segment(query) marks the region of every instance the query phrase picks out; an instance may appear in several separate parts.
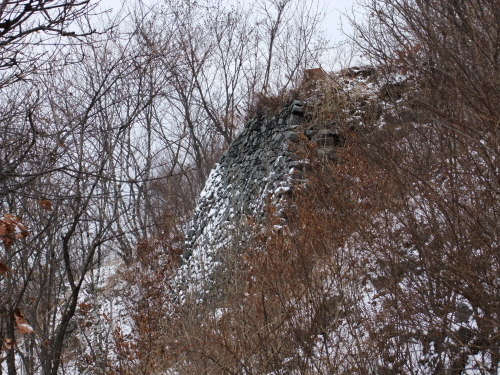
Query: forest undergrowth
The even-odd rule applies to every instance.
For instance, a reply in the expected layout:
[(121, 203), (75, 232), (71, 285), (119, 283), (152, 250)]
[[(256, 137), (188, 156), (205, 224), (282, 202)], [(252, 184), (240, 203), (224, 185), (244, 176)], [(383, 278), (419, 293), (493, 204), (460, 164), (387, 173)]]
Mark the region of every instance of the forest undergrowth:
[[(91, 30), (78, 36), (87, 42), (59, 50), (61, 59), (47, 61), (44, 73), (33, 65), (41, 56), (26, 53), (25, 65), (11, 65), (17, 44), (7, 44), (0, 57), (0, 90), (2, 105), (0, 216), (2, 303), (0, 326), (2, 348), (1, 369), (10, 375), (71, 373), (121, 375), (144, 374), (499, 374), (500, 359), (500, 231), (500, 137), (500, 1), (362, 0), (366, 19), (354, 20), (353, 46), (368, 64), (307, 80), (305, 52), (297, 47), (296, 59), (289, 60), (286, 35), (303, 41), (305, 28), (291, 28), (295, 8), (254, 8), (266, 14), (268, 22), (249, 27), (250, 13), (227, 11), (224, 20), (194, 3), (189, 9), (169, 2), (169, 12), (135, 14), (134, 29), (127, 44), (119, 38), (99, 39)], [(283, 101), (290, 89), (307, 103), (299, 141), (290, 147), (305, 168), (289, 193), (279, 204), (268, 199), (266, 223), (241, 222), (242, 232), (254, 235), (228, 248), (217, 284), (218, 298), (201, 302), (195, 295), (179, 298), (176, 276), (183, 247), (183, 237), (195, 199), (214, 162), (250, 113)], [(227, 107), (207, 78), (214, 71), (242, 83), (243, 71), (232, 71), (224, 58), (239, 50), (261, 59), (245, 68), (261, 66), (236, 92), (226, 88)], [(336, 134), (336, 148), (325, 158), (324, 145), (312, 139), (309, 132), (326, 126)], [(88, 3), (59, 5), (68, 17), (66, 26), (89, 12)], [(26, 4), (19, 0), (0, 12), (16, 12)], [(205, 24), (220, 38), (205, 43)], [(71, 64), (59, 63), (69, 56), (81, 57)], [(285, 28), (274, 12), (289, 17)], [(249, 45), (249, 30), (253, 30), (257, 44)], [(22, 29), (3, 25), (6, 34)], [(313, 39), (317, 18), (309, 27)], [(58, 30), (61, 39), (74, 36)], [(176, 122), (165, 128), (164, 118)]]

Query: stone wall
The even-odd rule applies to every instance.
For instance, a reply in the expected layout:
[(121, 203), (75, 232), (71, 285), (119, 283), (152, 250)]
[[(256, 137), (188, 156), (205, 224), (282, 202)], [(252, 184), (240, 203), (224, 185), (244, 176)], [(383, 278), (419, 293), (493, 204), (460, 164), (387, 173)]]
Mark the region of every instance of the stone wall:
[(334, 157), (335, 148), (341, 141), (333, 123), (322, 123), (311, 126), (304, 120), (307, 116), (305, 103), (295, 100), (284, 107), (279, 115), (273, 116), (263, 113), (250, 120), (243, 131), (224, 154), (214, 167), (198, 200), (192, 222), (186, 237), (185, 249), (180, 260), (181, 267), (177, 281), (192, 291), (208, 291), (216, 278), (225, 277), (230, 274), (228, 259), (236, 256), (249, 247), (247, 243), (255, 227), (250, 224), (263, 223), (267, 215), (266, 209), (269, 203), (279, 210), (283, 197), (290, 193), (294, 184), (299, 183), (307, 166), (292, 150), (301, 149), (290, 145), (297, 145), (307, 139), (317, 144), (316, 153), (318, 158), (330, 160)]
[(290, 142), (298, 142), (300, 138), (298, 130), (304, 114), (304, 104), (298, 100), (286, 105), (279, 115), (273, 116), (263, 113), (250, 120), (243, 131), (224, 154), (214, 167), (198, 200), (191, 226), (187, 233), (184, 253), (181, 257), (181, 267), (183, 278), (204, 283), (208, 280), (215, 267), (223, 263), (225, 254), (237, 248), (244, 248), (246, 236), (244, 222), (262, 222), (266, 216), (266, 203), (270, 198), (276, 205), (282, 196), (290, 192), (292, 171), (301, 164), (289, 149)]

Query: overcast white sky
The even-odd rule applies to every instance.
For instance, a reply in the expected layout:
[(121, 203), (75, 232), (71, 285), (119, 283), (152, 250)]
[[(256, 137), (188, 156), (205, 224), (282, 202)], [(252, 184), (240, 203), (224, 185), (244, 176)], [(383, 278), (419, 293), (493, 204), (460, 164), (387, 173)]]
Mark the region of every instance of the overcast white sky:
[[(320, 3), (324, 3), (327, 7), (329, 11), (325, 20), (325, 27), (328, 31), (333, 42), (338, 41), (343, 38), (340, 31), (340, 19), (341, 15), (352, 8), (356, 0), (320, 0)], [(344, 21), (343, 24), (344, 29), (348, 30), (350, 29), (348, 23)]]
[[(300, 0), (303, 1), (317, 1), (320, 5), (324, 5), (328, 8), (328, 13), (325, 19), (325, 29), (327, 29), (328, 35), (332, 42), (337, 42), (341, 40), (342, 36), (340, 30), (340, 19), (341, 13), (345, 13), (346, 9), (350, 9), (354, 4), (355, 0)], [(123, 0), (101, 0), (101, 7), (108, 9), (111, 8), (117, 9), (121, 7)], [(132, 0), (138, 2), (153, 3), (153, 0)], [(349, 26), (345, 22), (344, 27)]]
[[(334, 47), (329, 55), (323, 63), (323, 68), (330, 71), (334, 70), (361, 63), (344, 57), (346, 56), (353, 56), (351, 52), (346, 52), (344, 56), (338, 56), (341, 49), (336, 47), (346, 38), (341, 31), (341, 18), (342, 14), (350, 11), (357, 0), (298, 0), (309, 3), (314, 2), (318, 3), (320, 7), (324, 6), (327, 10), (327, 14), (324, 21), (324, 28), (326, 32), (326, 36), (330, 41), (332, 46)], [(120, 9), (124, 1), (129, 4), (134, 1), (149, 4), (160, 2), (162, 0), (101, 0), (100, 5), (101, 9), (112, 9), (116, 10)], [(343, 31), (350, 32), (351, 29), (346, 19), (342, 23)], [(231, 2), (252, 1), (250, 0), (225, 0)]]

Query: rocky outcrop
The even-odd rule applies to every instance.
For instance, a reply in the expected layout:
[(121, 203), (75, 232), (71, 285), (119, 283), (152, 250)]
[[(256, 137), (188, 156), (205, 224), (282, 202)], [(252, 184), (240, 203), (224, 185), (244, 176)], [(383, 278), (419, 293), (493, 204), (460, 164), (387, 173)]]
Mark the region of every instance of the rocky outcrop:
[(213, 279), (215, 270), (219, 272), (224, 268), (228, 257), (233, 256), (247, 247), (245, 242), (249, 240), (254, 223), (263, 223), (268, 214), (266, 210), (269, 202), (279, 207), (282, 198), (291, 193), (292, 186), (302, 174), (298, 173), (304, 166), (303, 162), (294, 154), (292, 144), (300, 143), (303, 138), (301, 126), (304, 116), (305, 104), (299, 101), (294, 101), (285, 106), (279, 115), (273, 116), (262, 113), (250, 120), (242, 132), (225, 153), (214, 167), (199, 198), (191, 225), (187, 232), (185, 248), (180, 260), (181, 266), (179, 279), (185, 285), (189, 284), (189, 288), (210, 289), (206, 286)]
[(198, 200), (196, 209), (186, 237), (185, 248), (180, 260), (179, 282), (190, 290), (207, 291), (215, 278), (224, 277), (231, 270), (227, 270), (228, 258), (233, 258), (248, 248), (248, 243), (256, 224), (263, 223), (268, 215), (267, 208), (271, 206), (279, 212), (284, 197), (292, 193), (292, 188), (304, 178), (307, 165), (294, 151), (300, 149), (300, 144), (306, 141), (311, 141), (317, 144), (316, 154), (320, 159), (327, 160), (334, 158), (334, 150), (342, 141), (333, 122), (312, 127), (305, 126), (305, 103), (296, 100), (288, 104), (276, 117), (261, 113), (248, 122), (245, 128), (214, 167)]
[(222, 255), (216, 255), (221, 248), (230, 248), (235, 242), (241, 242), (245, 237), (240, 224), (249, 220), (253, 222), (262, 222), (266, 215), (265, 207), (267, 199), (271, 197), (275, 201), (291, 190), (291, 171), (300, 165), (289, 148), (290, 143), (298, 142), (300, 137), (297, 131), (304, 114), (304, 103), (295, 101), (285, 107), (278, 116), (271, 116), (264, 113), (258, 115), (247, 123), (246, 127), (225, 153), (214, 167), (199, 198), (192, 222), (187, 234), (185, 248), (181, 261), (186, 272), (192, 275), (200, 273), (199, 277), (204, 277), (209, 263), (221, 261)]

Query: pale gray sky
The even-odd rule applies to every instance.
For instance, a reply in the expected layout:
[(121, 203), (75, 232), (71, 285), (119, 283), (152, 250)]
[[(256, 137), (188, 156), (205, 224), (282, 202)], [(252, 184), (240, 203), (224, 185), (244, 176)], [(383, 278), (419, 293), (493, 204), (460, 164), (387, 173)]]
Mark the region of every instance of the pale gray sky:
[[(318, 3), (320, 8), (324, 6), (327, 10), (327, 14), (324, 21), (324, 27), (327, 37), (330, 41), (333, 47), (330, 54), (326, 59), (324, 68), (327, 70), (337, 70), (356, 63), (356, 61), (350, 59), (354, 55), (346, 49), (344, 55), (339, 54), (342, 49), (337, 46), (347, 39), (340, 30), (341, 26), (345, 32), (349, 33), (351, 29), (348, 21), (344, 18), (341, 25), (341, 20), (342, 14), (349, 13), (357, 0), (299, 0), (309, 3), (314, 2)], [(101, 0), (100, 5), (101, 9), (114, 9), (115, 11), (121, 8), (124, 1), (129, 4), (133, 4), (133, 2), (149, 4), (160, 2), (162, 0)], [(245, 1), (250, 0), (225, 0), (230, 2)], [(349, 55), (350, 58), (344, 57)]]
[[(329, 11), (325, 19), (325, 26), (333, 42), (336, 42), (344, 38), (343, 37), (339, 29), (341, 28), (340, 21), (341, 15), (352, 8), (356, 0), (320, 0), (320, 2), (326, 5)], [(343, 20), (343, 26), (344, 30), (350, 30), (349, 23)]]
[[(335, 43), (343, 39), (341, 32), (339, 31), (340, 27), (340, 19), (341, 13), (345, 13), (346, 10), (351, 8), (354, 4), (355, 0), (300, 0), (303, 1), (317, 1), (319, 4), (327, 7), (328, 11), (324, 24), (330, 39)], [(101, 7), (107, 9), (112, 8), (117, 9), (121, 7), (123, 0), (101, 0)], [(149, 3), (156, 2), (153, 0), (131, 0), (133, 1)], [(344, 21), (344, 28), (348, 28), (348, 23)]]

